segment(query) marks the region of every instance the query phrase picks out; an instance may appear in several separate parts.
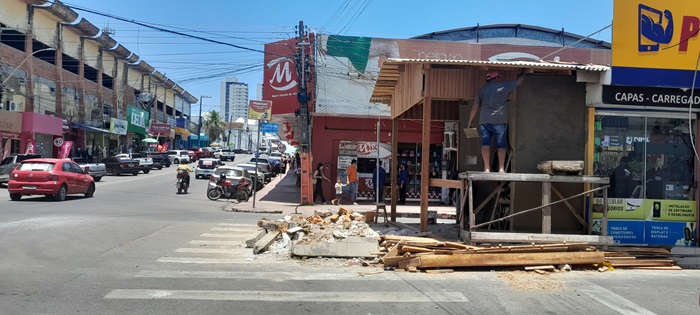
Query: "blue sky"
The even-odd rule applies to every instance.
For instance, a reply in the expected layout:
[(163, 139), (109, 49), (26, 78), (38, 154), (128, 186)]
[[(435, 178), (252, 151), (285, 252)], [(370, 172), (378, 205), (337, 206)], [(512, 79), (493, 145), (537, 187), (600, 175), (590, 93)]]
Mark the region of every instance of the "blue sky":
[[(499, 24), (527, 24), (555, 29), (586, 36), (612, 23), (612, 0), (565, 1), (557, 0), (512, 0), (490, 1), (455, 0), (443, 1), (333, 0), (292, 1), (270, 0), (247, 1), (229, 0), (102, 0), (65, 0), (64, 3), (138, 21), (158, 24), (162, 27), (262, 51), (264, 43), (294, 37), (300, 20), (313, 32), (342, 35), (393, 38), (407, 38), (432, 32), (480, 25)], [(256, 98), (256, 85), (262, 82), (263, 54), (164, 33), (133, 24), (75, 9), (78, 13), (100, 28), (107, 26), (115, 30), (114, 38), (195, 96), (207, 95), (213, 98), (203, 100), (203, 111), (219, 108), (219, 83), (227, 77), (237, 77), (239, 81), (249, 84), (251, 99)], [(611, 28), (592, 38), (611, 42)]]

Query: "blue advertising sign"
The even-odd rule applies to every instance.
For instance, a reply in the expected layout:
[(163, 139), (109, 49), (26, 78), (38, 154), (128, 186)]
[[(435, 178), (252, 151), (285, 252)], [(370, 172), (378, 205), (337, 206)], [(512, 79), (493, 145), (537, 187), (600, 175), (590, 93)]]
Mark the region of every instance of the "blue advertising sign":
[[(645, 221), (637, 220), (612, 220), (608, 219), (608, 235), (613, 237), (615, 244), (645, 244)], [(593, 230), (594, 234), (600, 234), (602, 226), (602, 220), (595, 219), (593, 223)]]
[(279, 124), (273, 123), (269, 123), (261, 121), (260, 122), (260, 131), (266, 133), (277, 133), (279, 128)]
[(696, 246), (695, 233), (695, 222), (674, 222), (652, 221), (646, 221), (646, 231), (645, 236), (646, 244), (653, 245), (664, 245), (687, 246)]

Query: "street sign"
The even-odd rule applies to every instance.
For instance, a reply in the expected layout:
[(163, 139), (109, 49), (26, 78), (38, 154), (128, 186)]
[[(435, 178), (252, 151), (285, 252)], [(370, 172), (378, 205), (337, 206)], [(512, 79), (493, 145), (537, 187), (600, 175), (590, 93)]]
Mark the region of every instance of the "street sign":
[(277, 150), (281, 153), (285, 153), (286, 149), (286, 146), (282, 143), (281, 143), (277, 146)]
[(60, 147), (62, 146), (64, 142), (63, 138), (55, 138), (53, 142), (54, 146), (56, 147)]
[(275, 123), (264, 123), (261, 121), (260, 127), (260, 131), (266, 133), (277, 133), (279, 128), (279, 124)]

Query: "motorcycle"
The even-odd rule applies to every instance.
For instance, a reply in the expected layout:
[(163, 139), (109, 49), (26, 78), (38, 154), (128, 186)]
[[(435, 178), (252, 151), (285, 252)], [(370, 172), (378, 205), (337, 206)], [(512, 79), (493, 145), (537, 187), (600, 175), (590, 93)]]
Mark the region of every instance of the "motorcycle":
[(177, 194), (180, 194), (184, 192), (186, 194), (188, 189), (187, 178), (190, 175), (186, 173), (188, 172), (180, 169), (177, 173), (177, 180), (176, 184), (177, 190)]
[(207, 194), (208, 199), (213, 200), (217, 200), (221, 198), (231, 199), (235, 199), (238, 203), (243, 202), (247, 202), (252, 194), (250, 190), (251, 188), (252, 182), (245, 177), (241, 178), (239, 182), (235, 184), (230, 180), (225, 179), (225, 177), (216, 181), (216, 186), (208, 189)]

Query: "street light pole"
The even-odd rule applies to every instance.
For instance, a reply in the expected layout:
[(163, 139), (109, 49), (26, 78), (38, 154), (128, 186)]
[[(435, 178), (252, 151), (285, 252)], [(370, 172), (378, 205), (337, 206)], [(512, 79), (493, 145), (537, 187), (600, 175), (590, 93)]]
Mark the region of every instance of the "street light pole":
[(22, 60), (22, 62), (9, 74), (7, 78), (4, 79), (0, 85), (4, 85), (9, 79), (11, 77), (12, 77), (17, 70), (31, 57), (35, 54), (44, 51), (55, 50), (55, 48), (49, 47), (47, 48), (41, 49), (33, 52)]
[(198, 148), (201, 147), (201, 135), (202, 115), (202, 100), (205, 98), (211, 98), (211, 96), (200, 96), (199, 115), (199, 119), (198, 117), (199, 122), (197, 130), (197, 146)]

